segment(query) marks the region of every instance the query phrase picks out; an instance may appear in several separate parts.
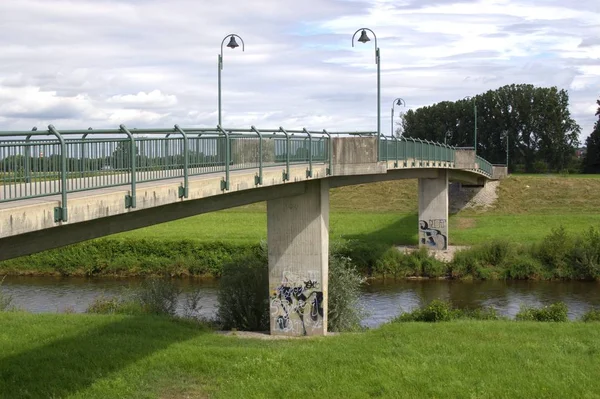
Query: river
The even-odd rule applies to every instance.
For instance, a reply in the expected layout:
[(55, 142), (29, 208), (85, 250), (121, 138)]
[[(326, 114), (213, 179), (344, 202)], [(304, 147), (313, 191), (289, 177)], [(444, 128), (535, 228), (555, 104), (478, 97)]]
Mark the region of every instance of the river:
[[(402, 312), (409, 311), (434, 299), (450, 300), (456, 307), (468, 307), (491, 306), (501, 314), (513, 318), (522, 305), (540, 306), (562, 301), (568, 306), (570, 319), (576, 319), (592, 307), (600, 308), (600, 282), (486, 281), (409, 280), (402, 281), (370, 282), (363, 289), (359, 304), (368, 312), (362, 323), (368, 327), (375, 327), (390, 320)], [(6, 277), (1, 289), (13, 297), (13, 304), (18, 308), (35, 313), (56, 312), (84, 312), (92, 300), (98, 296), (126, 295), (136, 289), (141, 283), (141, 279), (88, 278), (20, 277)], [(201, 313), (204, 317), (214, 318), (217, 302), (218, 282), (214, 280), (176, 279), (184, 292), (197, 289), (202, 292)]]

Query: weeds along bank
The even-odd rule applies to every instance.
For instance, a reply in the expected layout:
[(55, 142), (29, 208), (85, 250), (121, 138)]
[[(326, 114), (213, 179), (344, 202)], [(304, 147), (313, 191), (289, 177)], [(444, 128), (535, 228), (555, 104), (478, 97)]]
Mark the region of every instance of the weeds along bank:
[[(423, 249), (406, 255), (389, 244), (351, 240), (330, 242), (331, 256), (348, 258), (353, 266), (365, 277), (382, 278), (440, 278), (469, 279), (600, 280), (600, 231), (594, 227), (576, 234), (567, 232), (564, 228), (558, 228), (537, 243), (531, 244), (521, 244), (503, 240), (497, 240), (457, 252), (453, 260), (447, 263), (435, 259)], [(224, 265), (243, 254), (249, 259), (260, 257), (261, 244), (234, 244), (219, 242), (206, 243), (187, 240), (175, 241), (101, 239), (0, 263), (0, 274), (23, 275), (98, 276), (145, 276), (168, 275), (174, 277), (192, 276), (201, 277), (221, 277)]]

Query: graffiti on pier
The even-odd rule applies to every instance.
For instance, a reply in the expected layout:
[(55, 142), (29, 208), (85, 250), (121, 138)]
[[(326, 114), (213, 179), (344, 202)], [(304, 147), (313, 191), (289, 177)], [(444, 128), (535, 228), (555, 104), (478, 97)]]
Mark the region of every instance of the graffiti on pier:
[(433, 249), (443, 250), (447, 250), (447, 223), (446, 219), (431, 219), (427, 221), (425, 220), (419, 220), (419, 242), (421, 246), (426, 246)]
[(320, 273), (309, 271), (301, 274), (287, 271), (284, 271), (281, 283), (272, 290), (270, 298), (270, 309), (272, 321), (272, 325), (277, 332), (286, 333), (297, 335), (310, 335), (313, 331), (323, 329), (323, 294), (319, 280), (317, 277)]

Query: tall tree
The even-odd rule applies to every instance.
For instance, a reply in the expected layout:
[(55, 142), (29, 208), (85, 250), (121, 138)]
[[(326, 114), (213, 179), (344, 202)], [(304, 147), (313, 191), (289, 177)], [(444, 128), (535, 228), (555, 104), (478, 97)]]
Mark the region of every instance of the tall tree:
[(600, 99), (597, 101), (598, 109), (595, 115), (599, 116), (599, 120), (595, 123), (593, 132), (588, 137), (586, 140), (586, 153), (583, 159), (583, 169), (584, 173), (600, 173)]
[(507, 146), (512, 165), (521, 163), (527, 171), (535, 171), (536, 163), (540, 162), (555, 170), (564, 169), (579, 143), (580, 128), (570, 115), (568, 107), (568, 93), (555, 87), (543, 88), (527, 84), (517, 85), (513, 84), (477, 95), (474, 100), (459, 100), (455, 102), (443, 102), (407, 112), (403, 119), (403, 130), (405, 136), (445, 142), (458, 147), (473, 146), (475, 121), (473, 106), (473, 101), (477, 104), (478, 154), (493, 162), (503, 163), (507, 156)]

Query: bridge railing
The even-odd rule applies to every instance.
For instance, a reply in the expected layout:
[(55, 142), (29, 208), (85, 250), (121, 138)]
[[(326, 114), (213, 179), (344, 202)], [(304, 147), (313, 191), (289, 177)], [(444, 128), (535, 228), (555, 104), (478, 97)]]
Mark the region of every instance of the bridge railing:
[(486, 176), (491, 177), (493, 176), (493, 165), (489, 162), (483, 158), (479, 156), (476, 156), (477, 170), (479, 172), (486, 175)]
[(455, 159), (455, 147), (431, 141), (415, 138), (380, 136), (380, 159), (383, 161), (394, 161), (394, 167), (398, 167), (401, 162), (404, 167), (454, 167)]
[(249, 129), (209, 128), (181, 128), (177, 125), (170, 129), (129, 129), (121, 124), (119, 129), (57, 131), (52, 125), (45, 131), (17, 132), (0, 132), (0, 203), (54, 195), (62, 195), (62, 206), (55, 211), (55, 220), (67, 220), (67, 194), (81, 191), (118, 186), (131, 185), (131, 193), (125, 201), (127, 207), (135, 207), (136, 184), (175, 178), (184, 178), (180, 190), (180, 197), (187, 197), (190, 176), (214, 173), (223, 173), (221, 188), (228, 191), (231, 170), (256, 169), (255, 184), (262, 184), (263, 168), (283, 165), (282, 176), (284, 181), (290, 179), (290, 166), (296, 164), (308, 164), (306, 175), (312, 176), (313, 164), (329, 163), (327, 174), (331, 169), (331, 136), (327, 131), (287, 130), (283, 128), (259, 130), (253, 126)]

